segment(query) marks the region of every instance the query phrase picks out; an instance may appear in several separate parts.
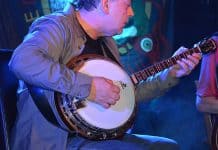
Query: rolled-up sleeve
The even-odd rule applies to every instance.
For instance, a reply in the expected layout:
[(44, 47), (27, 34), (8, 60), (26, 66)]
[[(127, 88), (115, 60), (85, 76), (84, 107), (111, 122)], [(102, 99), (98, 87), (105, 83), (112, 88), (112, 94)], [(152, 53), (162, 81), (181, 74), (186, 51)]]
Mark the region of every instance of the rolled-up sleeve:
[(136, 91), (136, 100), (139, 101), (143, 101), (150, 100), (154, 98), (158, 97), (162, 95), (172, 87), (176, 85), (179, 81), (179, 79), (174, 77), (170, 76), (169, 71), (170, 70), (166, 69), (165, 70), (161, 72), (156, 74), (156, 75), (150, 77), (144, 82), (143, 82), (137, 86)]

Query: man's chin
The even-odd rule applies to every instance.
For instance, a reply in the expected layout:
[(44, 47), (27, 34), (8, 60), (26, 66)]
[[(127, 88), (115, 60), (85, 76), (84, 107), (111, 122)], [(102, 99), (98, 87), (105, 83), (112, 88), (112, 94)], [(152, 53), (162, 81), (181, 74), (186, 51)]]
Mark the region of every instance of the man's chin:
[(108, 33), (107, 36), (113, 36), (120, 35), (122, 33), (123, 29), (119, 29), (121, 30), (114, 31), (112, 34), (112, 31), (109, 35)]
[(119, 35), (123, 32), (123, 28), (121, 28), (121, 29), (117, 31), (117, 35)]

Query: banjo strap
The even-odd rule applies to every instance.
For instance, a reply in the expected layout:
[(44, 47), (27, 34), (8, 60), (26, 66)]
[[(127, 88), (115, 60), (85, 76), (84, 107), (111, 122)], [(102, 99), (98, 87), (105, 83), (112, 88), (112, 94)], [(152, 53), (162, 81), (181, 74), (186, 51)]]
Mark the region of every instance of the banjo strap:
[(36, 87), (31, 85), (27, 85), (29, 91), (35, 104), (41, 113), (45, 118), (48, 121), (53, 124), (57, 126), (60, 126), (53, 112), (51, 107), (50, 106), (46, 96), (43, 90), (44, 89), (38, 88)]

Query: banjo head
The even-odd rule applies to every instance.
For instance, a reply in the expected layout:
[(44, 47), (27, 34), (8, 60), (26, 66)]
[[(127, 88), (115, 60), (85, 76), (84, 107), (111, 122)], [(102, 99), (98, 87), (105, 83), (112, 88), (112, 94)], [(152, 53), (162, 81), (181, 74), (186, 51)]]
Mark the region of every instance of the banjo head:
[(113, 129), (121, 126), (126, 123), (126, 122), (131, 116), (134, 110), (135, 102), (134, 86), (131, 80), (126, 72), (122, 70), (119, 66), (112, 62), (106, 60), (100, 59), (92, 59), (94, 60), (89, 60), (85, 62), (81, 68), (80, 67), (79, 72), (93, 76), (105, 77), (106, 78), (111, 79), (114, 83), (120, 87), (120, 98), (115, 105), (111, 105), (111, 107), (107, 109), (98, 104), (95, 103), (89, 100), (85, 101), (85, 107), (78, 109), (77, 111), (80, 116), (90, 124), (97, 127), (104, 129)]

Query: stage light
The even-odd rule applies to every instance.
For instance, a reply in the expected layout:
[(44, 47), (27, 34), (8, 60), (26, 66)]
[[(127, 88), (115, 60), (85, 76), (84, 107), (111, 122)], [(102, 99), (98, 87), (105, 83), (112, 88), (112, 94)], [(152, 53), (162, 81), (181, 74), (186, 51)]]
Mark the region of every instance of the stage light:
[(50, 7), (52, 12), (59, 11), (63, 10), (63, 9), (65, 6), (68, 1), (69, 3), (69, 0), (49, 0), (50, 4)]

